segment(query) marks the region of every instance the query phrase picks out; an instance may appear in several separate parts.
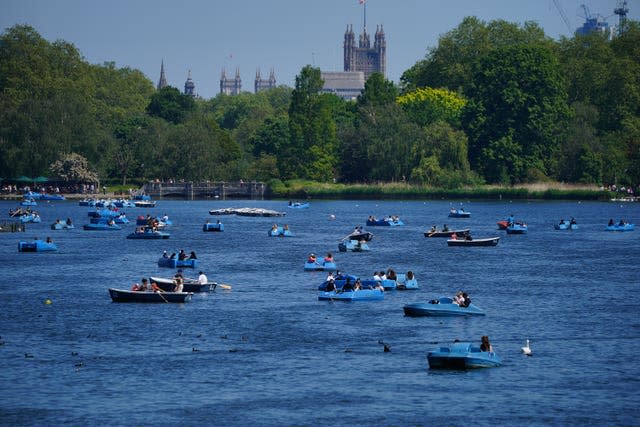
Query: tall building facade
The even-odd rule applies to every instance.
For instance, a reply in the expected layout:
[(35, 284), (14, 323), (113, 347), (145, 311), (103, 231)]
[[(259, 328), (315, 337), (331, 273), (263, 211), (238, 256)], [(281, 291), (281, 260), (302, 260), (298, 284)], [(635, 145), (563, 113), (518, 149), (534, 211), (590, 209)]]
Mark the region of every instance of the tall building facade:
[(365, 80), (374, 72), (378, 72), (386, 77), (386, 40), (384, 31), (382, 25), (377, 26), (374, 36), (374, 42), (372, 48), (370, 37), (365, 27), (359, 37), (357, 46), (353, 29), (353, 25), (347, 27), (344, 37), (344, 72), (351, 72), (360, 71), (364, 72)]
[(261, 76), (260, 69), (257, 69), (254, 85), (254, 92), (257, 93), (261, 91), (270, 89), (276, 87), (276, 81), (275, 74), (273, 69), (271, 69), (270, 74), (268, 79), (262, 79)]
[(242, 86), (242, 82), (240, 77), (240, 73), (238, 68), (236, 68), (235, 78), (233, 79), (227, 78), (225, 69), (223, 67), (220, 82), (220, 93), (228, 95), (236, 95), (240, 94)]

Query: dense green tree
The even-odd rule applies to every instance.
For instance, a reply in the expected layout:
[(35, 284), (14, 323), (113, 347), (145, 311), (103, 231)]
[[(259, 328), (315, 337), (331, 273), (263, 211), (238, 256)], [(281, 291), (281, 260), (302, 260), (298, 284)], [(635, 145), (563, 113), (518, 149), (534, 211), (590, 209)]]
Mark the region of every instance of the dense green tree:
[(522, 182), (548, 174), (559, 143), (560, 132), (564, 127), (568, 112), (564, 87), (556, 57), (553, 51), (544, 46), (536, 45), (513, 45), (495, 49), (480, 60), (473, 78), (473, 86), (469, 89), (470, 101), (463, 115), (463, 123), (470, 139), (469, 149), (470, 161), (475, 170), (481, 171), (489, 181), (504, 180), (504, 167), (491, 163), (504, 159), (512, 159), (515, 155), (524, 157), (526, 168), (515, 167), (507, 168), (513, 172), (511, 182)]
[(195, 110), (196, 105), (194, 99), (190, 96), (185, 94), (181, 94), (178, 89), (170, 86), (166, 86), (153, 94), (146, 110), (151, 116), (159, 117), (176, 124), (182, 123), (187, 118), (188, 114)]
[(337, 155), (338, 145), (336, 134), (336, 126), (329, 107), (334, 97), (320, 93), (323, 83), (321, 78), (320, 69), (309, 66), (305, 66), (296, 78), (295, 88), (292, 93), (289, 114), (290, 144), (280, 153), (281, 171), (286, 178), (309, 178), (321, 181), (327, 181), (334, 178), (338, 161)]
[(428, 125), (438, 121), (445, 121), (455, 126), (460, 126), (460, 119), (463, 108), (467, 102), (465, 98), (454, 92), (444, 89), (439, 89), (424, 87), (404, 94), (398, 97), (397, 101), (403, 108), (412, 121), (422, 126)]
[(398, 89), (394, 84), (394, 83), (384, 78), (383, 74), (375, 72), (366, 80), (364, 90), (357, 100), (359, 106), (374, 105), (383, 105), (391, 103), (395, 101), (398, 95)]

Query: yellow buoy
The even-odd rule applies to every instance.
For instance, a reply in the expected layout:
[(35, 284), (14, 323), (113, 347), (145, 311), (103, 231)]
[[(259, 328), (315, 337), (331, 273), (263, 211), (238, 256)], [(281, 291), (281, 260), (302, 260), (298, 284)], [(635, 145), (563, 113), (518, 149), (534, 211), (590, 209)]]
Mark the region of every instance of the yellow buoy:
[(43, 302), (47, 305), (51, 305), (52, 303), (53, 302), (49, 299), (47, 299)]

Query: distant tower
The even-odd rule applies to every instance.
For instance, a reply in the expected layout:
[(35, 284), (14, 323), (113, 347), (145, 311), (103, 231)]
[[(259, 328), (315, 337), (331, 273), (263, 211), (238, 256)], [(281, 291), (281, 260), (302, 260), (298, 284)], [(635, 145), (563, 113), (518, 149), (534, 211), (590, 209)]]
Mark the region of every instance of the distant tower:
[(191, 73), (189, 69), (188, 73), (188, 77), (185, 83), (184, 88), (184, 94), (193, 97), (195, 97), (195, 85), (193, 81), (192, 82)]
[(618, 7), (614, 8), (614, 13), (619, 16), (618, 35), (622, 34), (625, 30), (626, 25), (627, 17), (629, 10), (627, 6), (627, 0), (623, 0), (618, 2)]
[(358, 46), (356, 46), (355, 37), (352, 25), (347, 27), (344, 37), (344, 72), (363, 71), (366, 79), (374, 72), (378, 72), (386, 77), (386, 43), (385, 34), (382, 25), (378, 26), (374, 38), (374, 44), (373, 49), (371, 46), (370, 37), (367, 33), (365, 27), (359, 38)]
[(236, 68), (236, 73), (234, 79), (228, 79), (226, 76), (226, 72), (223, 67), (220, 82), (220, 93), (228, 95), (236, 95), (240, 94), (241, 90), (241, 80), (239, 70), (239, 68)]
[(276, 81), (275, 74), (273, 69), (271, 69), (269, 79), (264, 81), (261, 77), (260, 69), (257, 69), (256, 76), (254, 84), (254, 89), (255, 93), (265, 90), (271, 89), (276, 87)]
[(157, 90), (159, 90), (167, 86), (168, 86), (165, 75), (163, 60), (162, 60), (161, 64), (161, 68), (160, 77), (157, 86)]

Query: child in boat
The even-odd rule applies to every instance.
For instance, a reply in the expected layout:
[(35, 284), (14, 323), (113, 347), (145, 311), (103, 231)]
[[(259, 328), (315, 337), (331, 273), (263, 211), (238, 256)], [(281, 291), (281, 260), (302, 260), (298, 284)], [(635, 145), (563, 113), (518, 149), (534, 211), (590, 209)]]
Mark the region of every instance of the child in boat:
[(328, 252), (326, 256), (324, 258), (324, 262), (328, 262), (330, 263), (334, 262), (334, 260), (333, 256), (331, 252)]
[(308, 258), (307, 261), (309, 263), (316, 263), (316, 261), (317, 259), (315, 254), (311, 253)]

